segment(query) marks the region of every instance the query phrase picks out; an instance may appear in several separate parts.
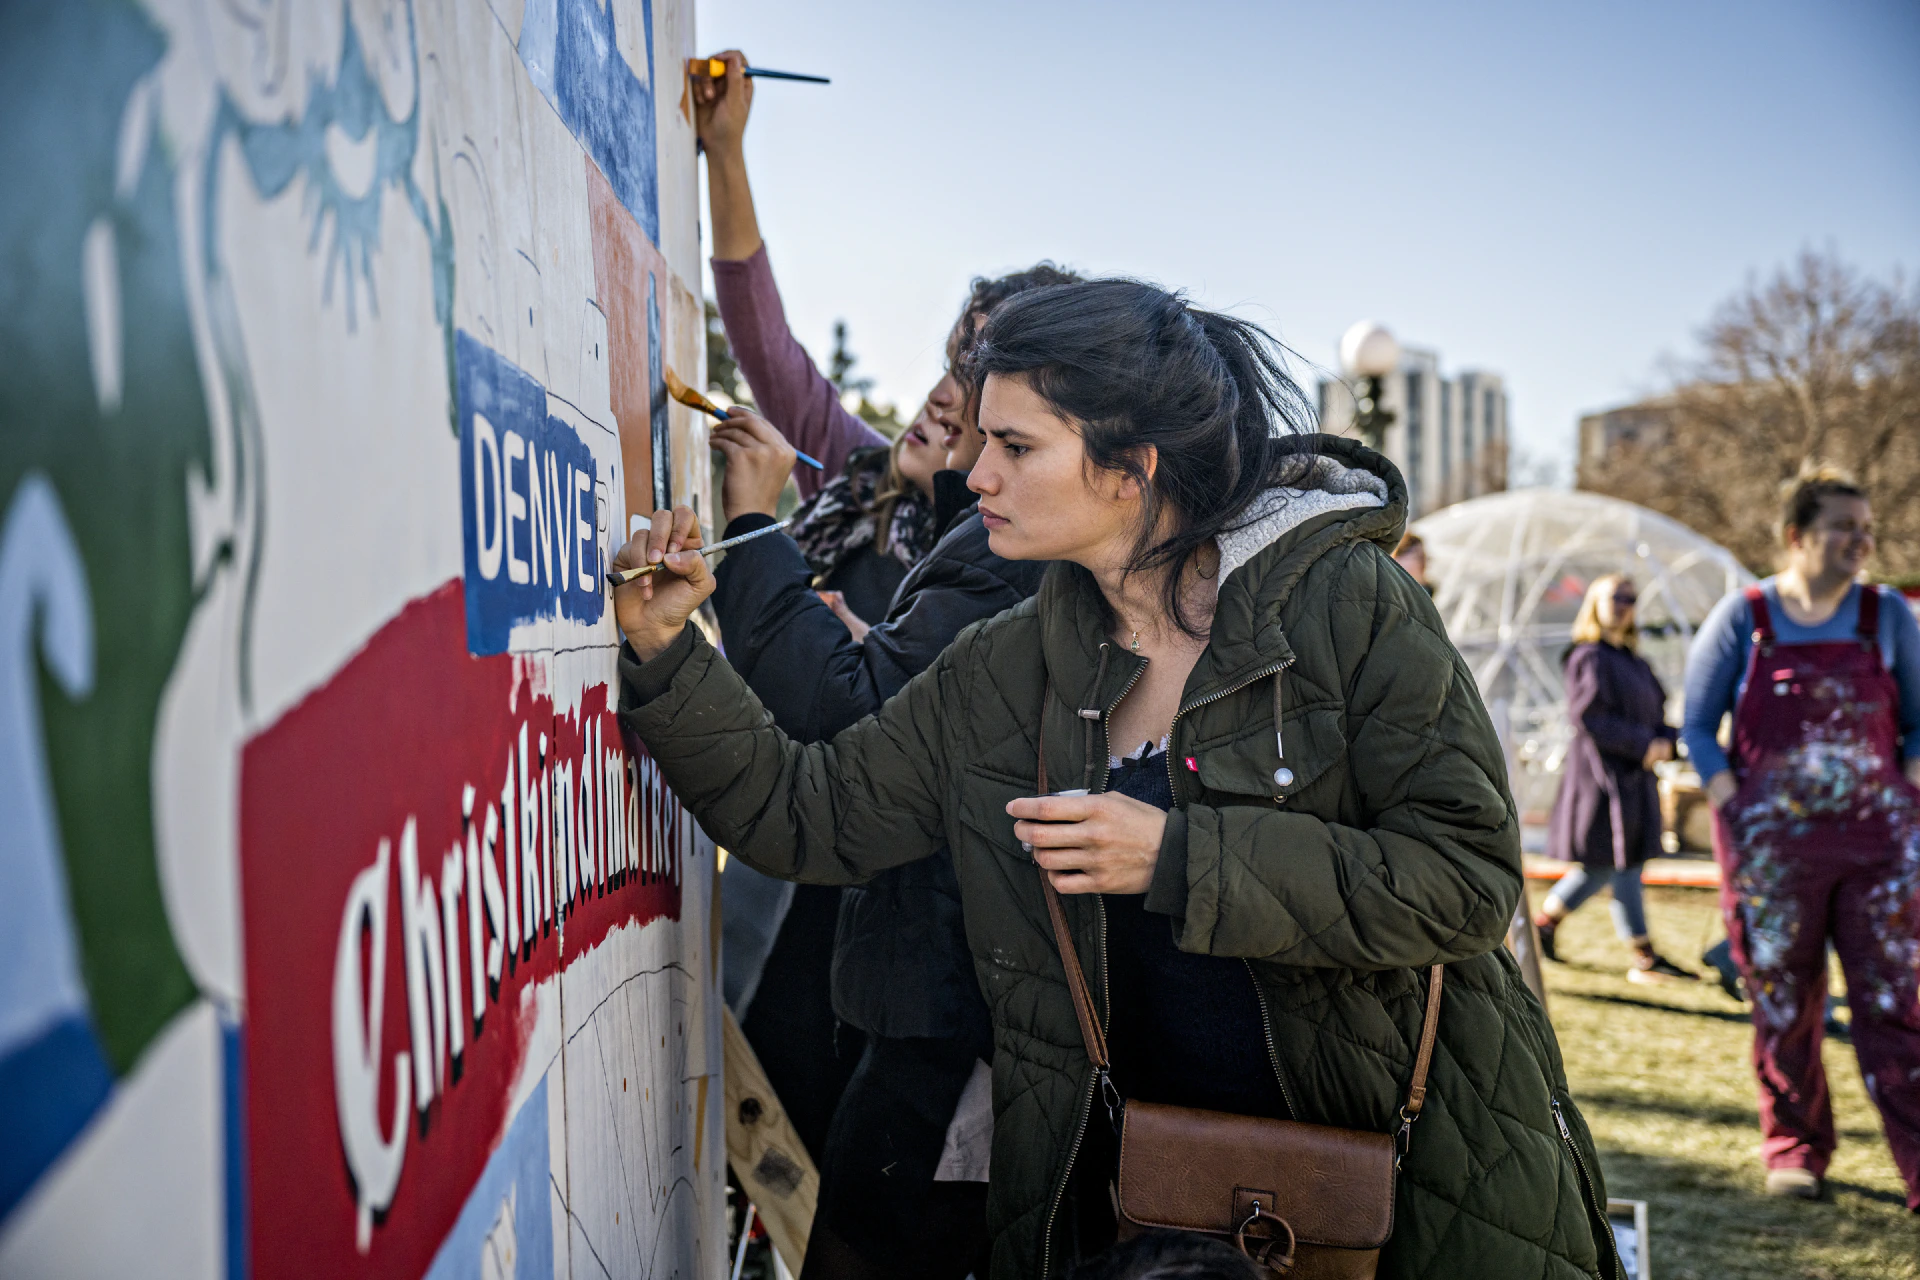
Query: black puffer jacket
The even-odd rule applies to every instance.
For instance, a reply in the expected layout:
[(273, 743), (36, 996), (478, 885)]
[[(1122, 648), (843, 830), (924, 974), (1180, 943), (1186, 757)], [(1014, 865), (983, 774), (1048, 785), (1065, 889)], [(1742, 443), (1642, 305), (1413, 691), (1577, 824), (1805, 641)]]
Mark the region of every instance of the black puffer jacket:
[[(714, 601), (729, 659), (795, 740), (822, 741), (877, 710), (913, 676), (929, 666), (964, 627), (1009, 608), (1036, 593), (1045, 564), (1007, 561), (994, 554), (961, 471), (936, 474), (936, 525), (945, 531), (937, 546), (903, 580), (884, 619), (859, 645), (814, 593), (807, 563), (786, 537), (764, 537), (729, 553), (718, 570)], [(833, 1000), (837, 1016), (863, 1030), (890, 1037), (976, 1037), (988, 1054), (988, 1018), (969, 955), (951, 858), (944, 852), (843, 891), (832, 971)], [(729, 524), (726, 537), (769, 524), (769, 517), (749, 514)]]

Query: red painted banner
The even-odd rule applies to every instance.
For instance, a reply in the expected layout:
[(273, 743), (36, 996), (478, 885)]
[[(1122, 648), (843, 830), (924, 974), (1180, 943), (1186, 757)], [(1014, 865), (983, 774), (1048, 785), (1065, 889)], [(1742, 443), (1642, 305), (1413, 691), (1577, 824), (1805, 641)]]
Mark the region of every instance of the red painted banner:
[(404, 608), (331, 678), (244, 747), (241, 776), (240, 850), (245, 962), (245, 1094), (253, 1275), (263, 1280), (284, 1276), (418, 1276), (426, 1269), (505, 1130), (515, 1081), (547, 1064), (524, 1062), (537, 1014), (536, 989), (620, 926), (679, 916), (681, 867), (691, 848), (692, 825), (635, 742), (623, 739), (604, 684), (588, 686), (572, 710), (555, 713), (545, 656), (468, 656), (463, 588), (457, 580)]

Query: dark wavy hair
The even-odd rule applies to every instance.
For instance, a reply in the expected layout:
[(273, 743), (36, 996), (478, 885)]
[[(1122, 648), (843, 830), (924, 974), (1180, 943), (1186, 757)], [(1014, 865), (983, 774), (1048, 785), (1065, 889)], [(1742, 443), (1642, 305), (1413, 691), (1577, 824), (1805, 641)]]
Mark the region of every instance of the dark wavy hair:
[[(970, 282), (969, 296), (956, 323), (950, 331), (947, 343), (948, 368), (957, 371), (965, 365), (980, 329), (979, 323), (999, 304), (1014, 295), (1032, 289), (1082, 281), (1081, 276), (1043, 260), (1032, 267), (997, 277), (976, 277)], [(904, 432), (891, 447), (887, 469), (868, 508), (876, 517), (876, 546), (885, 547), (890, 536), (892, 518), (899, 501), (912, 487), (899, 468), (898, 456)], [(962, 418), (971, 423), (977, 415), (977, 394), (969, 388)]]
[(969, 421), (976, 419), (978, 406), (978, 386), (968, 381), (963, 373), (971, 362), (973, 350), (984, 331), (984, 321), (1002, 303), (1015, 296), (1032, 290), (1063, 285), (1087, 283), (1083, 277), (1069, 269), (1059, 267), (1043, 259), (1030, 268), (997, 277), (976, 277), (970, 282), (968, 299), (959, 318), (949, 336), (946, 354), (949, 368), (955, 372), (967, 394), (964, 416)]
[[(1018, 377), (1058, 413), (1078, 426), (1089, 462), (1134, 478), (1144, 496), (1140, 529), (1128, 573), (1171, 568), (1164, 590), (1167, 612), (1189, 636), (1205, 634), (1188, 619), (1179, 588), (1186, 568), (1215, 537), (1242, 526), (1253, 503), (1266, 489), (1303, 477), (1312, 453), (1282, 439), (1314, 430), (1314, 410), (1305, 394), (1285, 370), (1286, 349), (1256, 324), (1191, 306), (1183, 295), (1130, 279), (1103, 279), (1033, 289), (1008, 299), (989, 314), (964, 362), (961, 378), (975, 400), (989, 375)], [(1157, 450), (1158, 463), (1150, 478), (1145, 463), (1145, 447)], [(1163, 514), (1174, 516), (1163, 536)]]

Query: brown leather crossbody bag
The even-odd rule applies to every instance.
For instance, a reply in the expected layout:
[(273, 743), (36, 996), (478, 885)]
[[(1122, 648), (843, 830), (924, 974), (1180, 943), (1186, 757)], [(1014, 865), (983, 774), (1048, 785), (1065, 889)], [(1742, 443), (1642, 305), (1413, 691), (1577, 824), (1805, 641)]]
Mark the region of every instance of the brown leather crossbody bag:
[[(1275, 1274), (1294, 1280), (1367, 1280), (1376, 1274), (1379, 1253), (1392, 1233), (1398, 1165), (1425, 1100), (1427, 1076), (1436, 1035), (1444, 969), (1438, 964), (1430, 969), (1426, 1008), (1412, 1076), (1397, 1135), (1137, 1101), (1123, 1101), (1116, 1206), (1121, 1240), (1155, 1227), (1187, 1231), (1227, 1240)], [(1036, 866), (1086, 1049), (1103, 1089), (1114, 1099), (1106, 1042), (1059, 896), (1046, 872)], [(1039, 792), (1048, 793), (1043, 731), (1038, 776)]]

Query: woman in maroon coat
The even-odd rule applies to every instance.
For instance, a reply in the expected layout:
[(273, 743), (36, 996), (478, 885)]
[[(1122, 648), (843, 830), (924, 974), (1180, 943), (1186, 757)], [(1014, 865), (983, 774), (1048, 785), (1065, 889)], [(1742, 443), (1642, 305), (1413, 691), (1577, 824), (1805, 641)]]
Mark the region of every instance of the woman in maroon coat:
[(1636, 589), (1624, 575), (1605, 575), (1592, 582), (1574, 624), (1565, 673), (1567, 704), (1573, 733), (1551, 819), (1548, 853), (1574, 864), (1555, 885), (1535, 917), (1544, 956), (1554, 960), (1556, 925), (1606, 884), (1611, 883), (1616, 929), (1635, 954), (1627, 978), (1638, 983), (1695, 979), (1655, 951), (1648, 935), (1641, 884), (1643, 862), (1660, 853), (1661, 818), (1654, 764), (1673, 758), (1677, 731), (1664, 722), (1665, 691), (1650, 666), (1637, 654)]

